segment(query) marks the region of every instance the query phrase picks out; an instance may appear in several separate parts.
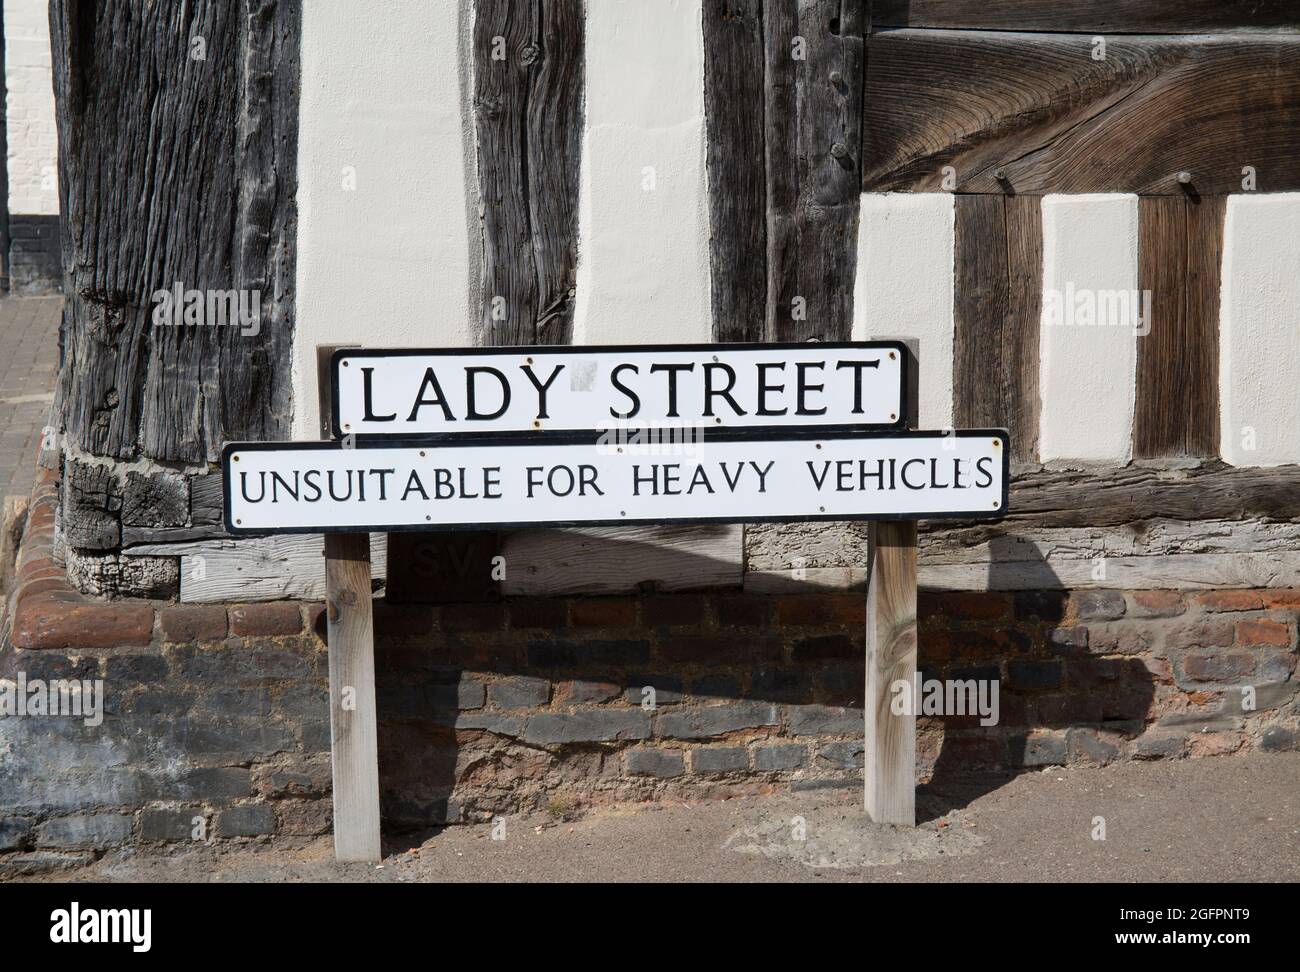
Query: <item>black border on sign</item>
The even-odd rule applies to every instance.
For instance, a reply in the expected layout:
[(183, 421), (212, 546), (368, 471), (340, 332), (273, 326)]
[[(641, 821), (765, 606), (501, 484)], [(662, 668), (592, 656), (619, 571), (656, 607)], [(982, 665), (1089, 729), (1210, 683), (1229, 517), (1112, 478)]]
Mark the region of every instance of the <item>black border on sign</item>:
[[(863, 438), (867, 439), (969, 437), (996, 437), (1002, 444), (1002, 492), (1000, 508), (995, 511), (921, 512), (893, 512), (886, 514), (798, 514), (776, 517), (736, 517), (628, 518), (593, 520), (479, 522), (462, 524), (393, 525), (375, 524), (326, 529), (319, 527), (288, 527), (281, 529), (250, 529), (236, 526), (231, 519), (231, 456), (233, 452), (264, 451), (342, 450), (340, 441), (250, 442), (226, 444), (222, 452), (223, 518), (226, 531), (235, 536), (259, 536), (289, 534), (432, 532), (456, 532), (487, 529), (504, 530), (663, 524), (786, 523), (861, 520), (999, 520), (1008, 514), (1010, 469), (1008, 429), (927, 430), (918, 431), (892, 430), (867, 434), (842, 432), (827, 435), (823, 429), (799, 429), (775, 438), (786, 440)], [(457, 441), (456, 446), (483, 448), (520, 445), (549, 446), (596, 444), (597, 438), (590, 433), (568, 434), (563, 438), (538, 439), (536, 435), (499, 435), (490, 440)], [(410, 448), (450, 445), (444, 440), (431, 441), (429, 437), (357, 437), (353, 449)], [(753, 441), (755, 436), (720, 431), (708, 437), (717, 441)]]
[[(780, 352), (798, 350), (813, 351), (820, 349), (881, 349), (898, 351), (901, 358), (898, 421), (889, 424), (841, 423), (795, 426), (800, 429), (815, 429), (822, 432), (905, 429), (909, 387), (908, 348), (905, 342), (894, 340), (762, 343), (756, 342), (673, 344), (496, 346), (431, 349), (406, 348), (390, 349), (340, 347), (333, 352), (330, 361), (331, 433), (337, 440), (346, 436), (339, 424), (339, 381), (340, 361), (344, 358), (381, 358), (427, 356), (458, 357), (472, 355), (525, 355), (605, 353), (704, 352), (765, 350)], [(558, 437), (599, 430), (542, 429), (534, 431), (463, 431), (416, 433), (350, 433), (356, 440), (369, 439), (393, 440), (417, 436), (428, 441), (455, 439), (469, 441), (513, 435), (527, 435), (532, 440), (544, 439), (551, 441)], [(793, 427), (778, 424), (769, 426), (717, 427), (718, 431), (741, 433), (748, 437), (763, 438), (788, 431)]]

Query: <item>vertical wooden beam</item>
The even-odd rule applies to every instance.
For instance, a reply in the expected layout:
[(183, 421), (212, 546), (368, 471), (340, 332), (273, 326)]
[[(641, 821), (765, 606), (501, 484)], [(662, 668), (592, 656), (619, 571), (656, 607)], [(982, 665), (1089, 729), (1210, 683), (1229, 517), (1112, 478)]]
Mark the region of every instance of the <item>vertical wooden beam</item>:
[(1139, 203), (1140, 287), (1151, 296), (1144, 310), (1151, 332), (1139, 338), (1134, 431), (1134, 457), (1199, 456), (1215, 455), (1218, 444), (1218, 338), (1219, 290), (1225, 204), (1224, 197), (1144, 196)]
[[(325, 534), (324, 538), (333, 796), (333, 822), (336, 860), (373, 862), (381, 859), (377, 739), (369, 534)], [(318, 379), (322, 438), (329, 438), (330, 396), (329, 357), (336, 348), (322, 345), (318, 350)]]
[[(910, 714), (896, 715), (891, 708), (894, 684), (903, 681), (910, 696), (915, 682), (917, 654), (917, 521), (877, 521), (870, 532), (869, 549), (870, 571), (866, 608), (866, 683), (864, 695), (865, 746), (864, 753), (864, 802), (866, 812), (875, 823), (915, 827), (916, 698), (911, 698)], [(916, 428), (919, 345), (913, 341), (909, 343), (909, 380), (908, 427)]]
[(954, 392), (954, 426), (1006, 426), (1011, 432), (1013, 460), (1033, 461), (1036, 453), (1038, 414), (1038, 354), (1042, 277), (1042, 247), (1040, 197), (961, 194), (955, 197)]
[(581, 0), (476, 0), (473, 38), (475, 123), (478, 137), (478, 171), (483, 213), (483, 315), (480, 342), (490, 345), (566, 344), (571, 338), (575, 280), (585, 25)]
[(996, 195), (959, 195), (955, 197), (954, 257), (954, 350), (953, 359), (954, 427), (996, 425), (1001, 407), (1001, 365), (1004, 322), (1008, 307), (1007, 243), (1004, 198)]
[(1042, 235), (1041, 196), (1005, 196), (1008, 281), (1008, 308), (1004, 323), (1002, 358), (1003, 409), (994, 425), (1009, 428), (1012, 461), (1036, 461), (1039, 418), (1039, 357), (1042, 292)]
[(705, 0), (703, 11), (708, 192), (710, 216), (710, 245), (713, 339), (719, 342), (762, 340), (767, 296), (766, 211), (767, 194), (764, 161), (764, 89), (760, 81), (764, 68), (762, 0)]
[(768, 294), (765, 336), (771, 341), (848, 340), (852, 327), (852, 280), (855, 263), (861, 180), (860, 170), (865, 16), (865, 0), (767, 0), (764, 7), (765, 85), (765, 149), (768, 210), (767, 253)]

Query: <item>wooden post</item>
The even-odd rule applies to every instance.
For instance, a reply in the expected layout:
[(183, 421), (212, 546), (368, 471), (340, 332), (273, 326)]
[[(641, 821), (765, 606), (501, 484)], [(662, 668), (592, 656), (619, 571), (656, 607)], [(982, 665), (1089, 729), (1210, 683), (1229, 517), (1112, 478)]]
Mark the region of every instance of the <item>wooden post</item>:
[[(336, 860), (376, 862), (382, 859), (380, 832), (372, 604), (369, 535), (333, 533), (324, 535), (333, 797), (333, 823)], [(330, 438), (330, 381), (329, 362), (334, 346), (321, 346), (317, 348), (321, 431), (322, 438)]]
[[(891, 689), (901, 679), (913, 693), (917, 655), (917, 522), (913, 521), (878, 521), (870, 531), (869, 554), (870, 573), (866, 606), (866, 653), (864, 783), (865, 811), (875, 823), (915, 827), (915, 760), (916, 756), (915, 697), (906, 715), (892, 713), (891, 703), (897, 694)], [(917, 426), (918, 341), (908, 340), (909, 353), (905, 371), (908, 380), (907, 427)]]

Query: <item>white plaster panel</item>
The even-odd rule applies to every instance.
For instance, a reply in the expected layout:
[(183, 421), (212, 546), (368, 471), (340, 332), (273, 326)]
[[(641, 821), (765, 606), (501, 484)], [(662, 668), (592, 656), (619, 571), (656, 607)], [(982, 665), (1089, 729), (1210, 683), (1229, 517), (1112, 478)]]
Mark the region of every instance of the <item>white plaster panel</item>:
[(870, 193), (862, 195), (859, 221), (858, 260), (854, 290), (853, 339), (860, 340), (883, 337), (906, 337), (920, 339), (919, 418), (921, 428), (936, 429), (951, 427), (953, 419), (954, 265), (954, 202), (951, 193)]

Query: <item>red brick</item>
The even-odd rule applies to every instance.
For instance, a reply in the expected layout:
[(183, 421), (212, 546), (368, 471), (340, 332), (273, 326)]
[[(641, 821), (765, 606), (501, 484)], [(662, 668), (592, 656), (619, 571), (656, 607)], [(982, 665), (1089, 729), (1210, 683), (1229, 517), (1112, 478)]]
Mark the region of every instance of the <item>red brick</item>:
[(567, 680), (556, 683), (553, 700), (556, 705), (595, 703), (606, 701), (619, 695), (623, 689), (620, 683), (588, 680)]
[(163, 608), (160, 612), (160, 624), (164, 641), (175, 643), (189, 643), (225, 639), (228, 629), (226, 608), (219, 605), (183, 605)]
[(702, 623), (705, 617), (705, 599), (697, 595), (666, 595), (649, 597), (642, 600), (642, 615), (645, 624), (652, 626), (665, 625), (692, 625)]
[(630, 598), (595, 598), (576, 600), (570, 603), (570, 617), (572, 625), (591, 627), (610, 627), (631, 626), (636, 624), (636, 601)]
[(1215, 682), (1227, 681), (1248, 675), (1254, 670), (1255, 660), (1251, 653), (1242, 651), (1224, 651), (1220, 652), (1199, 652), (1189, 653), (1184, 660), (1183, 667), (1188, 677), (1196, 681)]
[(1160, 590), (1138, 591), (1132, 594), (1133, 607), (1129, 613), (1135, 617), (1170, 617), (1182, 614), (1186, 611), (1186, 603), (1182, 594), (1176, 591)]
[(1300, 589), (1286, 589), (1268, 590), (1260, 592), (1265, 608), (1300, 608)]
[(327, 640), (327, 618), (326, 606), (322, 603), (313, 603), (305, 605), (306, 623), (306, 630), (308, 634), (314, 635), (323, 642)]
[(865, 596), (861, 594), (800, 594), (777, 597), (776, 618), (778, 624), (797, 625), (835, 625), (839, 624), (860, 625), (865, 624)]
[(48, 593), (29, 597), (19, 603), (15, 612), (12, 640), (15, 647), (29, 649), (146, 646), (151, 643), (154, 618), (153, 606), (146, 603), (72, 601), (54, 600)]
[(442, 630), (448, 632), (492, 631), (501, 629), (506, 613), (505, 605), (498, 603), (481, 603), (479, 604), (455, 604), (442, 606), (440, 612), (440, 621)]
[(1207, 611), (1216, 612), (1223, 612), (1257, 610), (1263, 608), (1263, 598), (1259, 592), (1248, 590), (1231, 590), (1229, 591), (1215, 591), (1198, 594), (1193, 599), (1195, 603)]
[(1286, 647), (1291, 644), (1290, 628), (1283, 622), (1262, 619), (1238, 622), (1236, 626), (1235, 640), (1238, 645), (1248, 646), (1261, 645)]
[(513, 628), (531, 628), (554, 629), (563, 628), (567, 623), (567, 603), (562, 599), (547, 599), (538, 598), (517, 600), (509, 602), (509, 613), (510, 623)]
[(266, 602), (231, 606), (229, 612), (230, 634), (240, 636), (275, 636), (299, 634), (302, 630), (303, 623), (300, 606), (295, 602)]
[(64, 575), (57, 577), (52, 577), (23, 580), (19, 588), (18, 599), (21, 600), (33, 595), (53, 591), (66, 591), (71, 589)]
[(714, 606), (718, 616), (719, 623), (726, 626), (745, 627), (764, 626), (771, 622), (775, 598), (761, 595), (722, 595), (714, 598)]
[(961, 592), (938, 595), (938, 610), (953, 620), (964, 621), (993, 621), (1010, 619), (1012, 611), (1012, 600), (1009, 595), (999, 592)]
[(1225, 647), (1232, 644), (1234, 636), (1234, 626), (1230, 620), (1211, 618), (1202, 620), (1169, 625), (1165, 632), (1165, 643), (1167, 647)]

